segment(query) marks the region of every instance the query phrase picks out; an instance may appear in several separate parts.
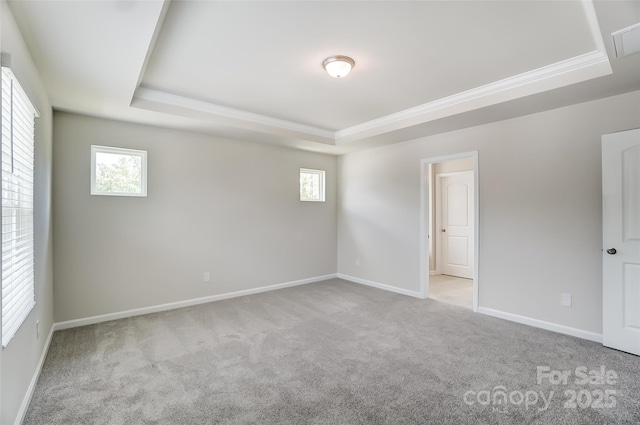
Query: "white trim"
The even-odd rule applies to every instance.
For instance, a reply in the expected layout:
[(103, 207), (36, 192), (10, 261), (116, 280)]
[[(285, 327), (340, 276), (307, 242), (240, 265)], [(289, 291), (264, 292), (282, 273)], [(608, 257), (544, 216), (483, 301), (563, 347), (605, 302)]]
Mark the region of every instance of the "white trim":
[(337, 274), (330, 274), (328, 275), (320, 276), (277, 284), (261, 287), (192, 299), (141, 308), (123, 311), (84, 318), (55, 323), (54, 330), (60, 330), (95, 324), (108, 321), (165, 311), (202, 304), (249, 295), (311, 283), (336, 278)]
[(596, 49), (604, 55), (608, 57), (604, 40), (601, 33), (596, 11), (595, 12), (594, 0), (581, 0), (582, 4), (585, 14), (586, 18)]
[[(140, 86), (136, 89), (131, 102), (131, 106), (160, 112), (210, 120), (238, 128), (251, 129), (272, 134), (296, 136), (307, 140), (336, 146), (462, 113), (595, 78), (611, 74), (611, 65), (601, 40), (596, 45), (597, 50), (465, 91), (336, 131), (330, 130), (250, 112)], [(595, 18), (588, 13), (590, 2), (587, 0), (586, 14), (591, 27)], [(593, 35), (595, 41), (600, 34), (599, 29)]]
[[(263, 115), (148, 88), (141, 86), (140, 80), (129, 104), (134, 107), (215, 122), (246, 130), (252, 130), (278, 136), (300, 138), (304, 140), (337, 146), (396, 131), (450, 116), (520, 98), (611, 74), (612, 70), (601, 33), (593, 0), (581, 0), (586, 20), (594, 45), (594, 50), (574, 57), (448, 96), (411, 108), (335, 131)], [(164, 23), (164, 14), (170, 0), (165, 0), (141, 70), (142, 75), (157, 35)]]
[[(116, 147), (93, 145), (91, 145), (91, 164), (90, 187), (90, 195), (109, 196), (143, 197), (147, 197), (147, 151)], [(96, 157), (97, 153), (102, 153), (131, 156), (136, 156), (141, 158), (141, 174), (140, 191), (139, 193), (129, 192), (108, 192), (98, 191), (96, 188)]]
[(163, 28), (166, 16), (172, 0), (161, 0), (162, 3), (159, 11), (157, 20), (147, 48), (135, 86), (133, 88), (132, 92), (135, 93), (135, 89), (141, 84), (149, 62), (155, 47), (158, 38)]
[(479, 307), (478, 310), (479, 313), (498, 318), (543, 329), (588, 340), (593, 341), (598, 343), (602, 343), (602, 334), (600, 334), (571, 327), (554, 323), (528, 317), (502, 311), (484, 307)]
[(308, 125), (232, 108), (208, 102), (138, 86), (133, 96), (131, 106), (173, 114), (177, 113), (189, 117), (203, 117), (236, 127), (261, 131), (274, 134), (291, 133), (304, 136), (309, 140), (333, 145), (335, 140), (335, 133), (332, 131)]
[(432, 172), (431, 163), (422, 160), (420, 164), (420, 218), (419, 225), (420, 261), (419, 265), (420, 269), (420, 277), (419, 288), (421, 298), (426, 298), (428, 294), (429, 275), (435, 274), (438, 270), (430, 271), (430, 251), (433, 244), (430, 238), (430, 230), (432, 227), (432, 217), (430, 213), (431, 198), (429, 196), (432, 190), (432, 180), (430, 176)]
[(442, 188), (441, 173), (435, 173), (431, 172), (430, 175), (434, 180), (430, 186), (430, 189), (434, 191), (429, 193), (429, 198), (433, 200), (433, 203), (430, 209), (430, 214), (433, 216), (434, 226), (429, 228), (434, 232), (429, 237), (433, 239), (434, 245), (433, 247), (435, 256), (434, 261), (434, 267), (441, 275), (442, 255), (442, 235), (439, 235), (437, 231), (442, 228)]
[(23, 421), (31, 401), (33, 395), (49, 349), (55, 329), (53, 325), (52, 325), (38, 363), (18, 411), (14, 424), (17, 425), (21, 425)]
[[(432, 273), (429, 270), (429, 252), (428, 243), (430, 232), (428, 224), (429, 220), (429, 212), (431, 209), (431, 191), (434, 190), (429, 171), (432, 164), (460, 159), (473, 158), (474, 199), (474, 259), (473, 282), (473, 311), (477, 313), (479, 306), (479, 270), (480, 266), (479, 257), (480, 235), (480, 211), (479, 207), (480, 203), (479, 190), (479, 160), (478, 151), (460, 153), (422, 159), (420, 163), (421, 174), (420, 189), (420, 288), (421, 298), (426, 298), (428, 295), (429, 283), (429, 277)], [(439, 274), (437, 270), (433, 274)]]
[[(300, 168), (300, 177), (299, 198), (301, 202), (325, 202), (325, 180), (326, 182), (325, 174), (325, 170), (305, 168)], [(317, 175), (319, 179), (319, 186), (318, 191), (319, 195), (317, 199), (315, 198), (304, 198), (303, 200), (302, 193), (302, 181), (301, 183), (302, 174), (308, 174)]]
[(534, 94), (594, 78), (611, 74), (612, 70), (605, 50), (595, 50), (590, 52), (543, 67), (442, 98), (411, 108), (391, 114), (337, 131), (335, 135), (336, 145), (347, 143), (424, 123)]
[(422, 299), (424, 298), (420, 292), (405, 289), (364, 279), (339, 273), (338, 272), (337, 277), (341, 279), (360, 284), (396, 293), (413, 297)]

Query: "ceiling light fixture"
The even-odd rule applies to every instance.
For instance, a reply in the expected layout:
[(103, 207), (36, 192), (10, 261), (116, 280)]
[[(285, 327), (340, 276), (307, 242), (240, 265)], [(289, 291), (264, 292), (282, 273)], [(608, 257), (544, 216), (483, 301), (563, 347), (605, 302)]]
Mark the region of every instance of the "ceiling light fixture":
[(337, 55), (336, 56), (332, 56), (324, 60), (322, 64), (326, 71), (329, 75), (335, 78), (341, 78), (347, 76), (355, 65), (355, 61), (351, 58), (347, 56)]

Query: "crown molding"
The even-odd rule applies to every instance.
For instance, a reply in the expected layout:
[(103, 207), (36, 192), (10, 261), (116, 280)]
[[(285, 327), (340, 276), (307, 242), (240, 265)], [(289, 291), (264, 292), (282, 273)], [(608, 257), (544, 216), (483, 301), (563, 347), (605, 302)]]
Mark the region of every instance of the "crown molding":
[(329, 130), (249, 112), (191, 98), (142, 87), (137, 87), (131, 102), (131, 106), (198, 119), (202, 119), (233, 127), (291, 138), (338, 146), (422, 124), (442, 118), (462, 113), (602, 76), (612, 74), (611, 65), (605, 51), (595, 50), (588, 53), (456, 94), (334, 132)]
[(583, 9), (591, 34), (595, 50), (552, 64), (401, 111), (335, 131), (228, 107), (209, 102), (144, 87), (141, 83), (146, 66), (164, 22), (166, 11), (171, 0), (165, 0), (151, 40), (130, 105), (148, 110), (182, 116), (246, 131), (282, 138), (285, 145), (291, 141), (304, 141), (339, 147), (345, 147), (351, 143), (373, 138), (447, 117), (490, 106), (610, 74), (612, 71), (592, 0), (582, 0)]
[(508, 101), (611, 74), (612, 70), (601, 33), (594, 6), (593, 0), (582, 0), (583, 11), (590, 30), (595, 50), (546, 66), (497, 81), (376, 119), (337, 131), (335, 135), (336, 145), (349, 143), (425, 123), (431, 121)]
[(203, 119), (216, 122), (223, 125), (287, 137), (300, 138), (304, 140), (333, 145), (335, 141), (335, 133), (329, 130), (249, 112), (195, 99), (143, 87), (137, 87), (132, 100), (131, 106), (199, 119)]
[(336, 132), (335, 136), (337, 145), (351, 142), (405, 128), (461, 113), (572, 84), (610, 74), (612, 70), (607, 55), (599, 51), (594, 51), (573, 58), (456, 94), (347, 128)]
[(137, 87), (130, 106), (216, 122), (224, 125), (281, 136), (292, 137), (337, 146), (422, 124), (442, 118), (489, 106), (610, 74), (612, 70), (606, 51), (595, 50), (572, 58), (427, 103), (334, 132), (316, 127), (227, 107), (208, 102), (143, 87)]
[(137, 87), (132, 100), (131, 106), (216, 122), (225, 125), (282, 136), (299, 138), (310, 141), (332, 145), (339, 145), (357, 141), (488, 106), (610, 74), (612, 69), (606, 52), (596, 50), (588, 53), (472, 89), (334, 132), (316, 127), (227, 107), (208, 102), (143, 87)]

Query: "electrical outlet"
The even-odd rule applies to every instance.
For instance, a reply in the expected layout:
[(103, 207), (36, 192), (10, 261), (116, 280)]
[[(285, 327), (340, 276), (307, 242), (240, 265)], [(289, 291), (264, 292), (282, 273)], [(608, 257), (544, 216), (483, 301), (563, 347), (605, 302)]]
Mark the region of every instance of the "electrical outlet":
[(210, 282), (211, 280), (211, 276), (210, 272), (204, 272), (203, 275), (203, 282)]
[(571, 307), (572, 305), (572, 299), (571, 294), (567, 293), (561, 293), (560, 302), (560, 303), (562, 306)]
[(36, 323), (36, 336), (38, 340), (39, 337), (40, 330), (39, 327), (39, 320), (37, 320)]

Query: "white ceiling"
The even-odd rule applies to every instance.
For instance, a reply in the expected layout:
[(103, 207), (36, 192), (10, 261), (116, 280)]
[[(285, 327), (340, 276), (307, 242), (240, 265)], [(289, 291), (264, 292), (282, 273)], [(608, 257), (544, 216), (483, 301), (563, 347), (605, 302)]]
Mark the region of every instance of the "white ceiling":
[[(640, 1), (467, 1), (194, 1), (190, 0), (154, 1), (109, 0), (105, 1), (10, 1), (10, 6), (44, 80), (55, 109), (103, 117), (157, 125), (329, 153), (338, 154), (606, 96), (640, 88), (640, 54), (616, 60), (610, 33), (640, 21)], [(357, 62), (353, 72), (345, 79), (332, 79), (320, 67), (324, 58), (338, 54), (350, 55)]]

